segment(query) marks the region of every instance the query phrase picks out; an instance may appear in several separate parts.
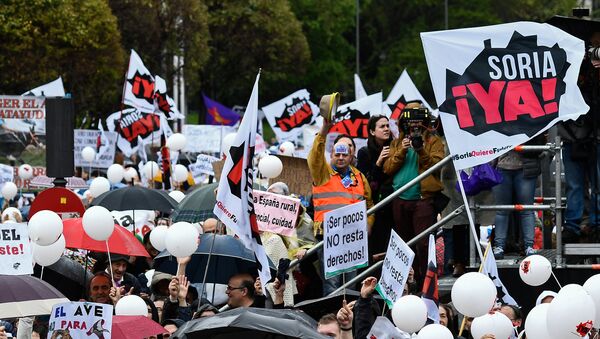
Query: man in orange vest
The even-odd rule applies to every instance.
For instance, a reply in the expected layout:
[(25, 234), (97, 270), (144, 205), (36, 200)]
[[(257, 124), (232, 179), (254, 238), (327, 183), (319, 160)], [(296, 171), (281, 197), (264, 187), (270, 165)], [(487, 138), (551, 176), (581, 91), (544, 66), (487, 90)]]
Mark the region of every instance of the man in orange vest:
[[(316, 237), (321, 241), (323, 234), (322, 224), (325, 213), (334, 209), (365, 200), (367, 205), (367, 209), (373, 206), (370, 187), (366, 178), (360, 171), (351, 165), (354, 158), (355, 145), (351, 137), (344, 135), (338, 136), (335, 140), (329, 163), (325, 160), (325, 149), (326, 137), (332, 125), (331, 121), (325, 120), (321, 129), (315, 139), (308, 157), (308, 165), (313, 182), (314, 227)], [(325, 281), (323, 288), (325, 295), (329, 294), (341, 285), (342, 277), (338, 275)], [(374, 221), (374, 216), (372, 213), (367, 219), (369, 235)], [(349, 280), (356, 272), (346, 273), (346, 279)]]

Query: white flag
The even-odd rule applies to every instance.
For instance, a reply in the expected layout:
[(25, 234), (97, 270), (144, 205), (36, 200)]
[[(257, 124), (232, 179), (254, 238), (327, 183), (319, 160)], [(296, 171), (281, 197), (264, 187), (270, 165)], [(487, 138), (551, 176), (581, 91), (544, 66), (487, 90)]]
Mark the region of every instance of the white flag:
[(138, 54), (132, 49), (131, 52), (130, 61), (123, 92), (123, 103), (136, 108), (142, 112), (154, 113), (155, 109), (154, 102), (155, 85), (155, 81), (149, 70), (145, 66)]
[(250, 98), (234, 141), (226, 152), (226, 157), (219, 183), (215, 206), (213, 212), (225, 225), (233, 230), (246, 247), (254, 252), (257, 260), (261, 282), (264, 286), (271, 278), (269, 267), (269, 261), (261, 242), (253, 202), (252, 190), (253, 180), (253, 170), (252, 166), (255, 147), (258, 118), (258, 87), (260, 72), (256, 79)]
[(158, 75), (155, 75), (155, 94), (154, 98), (155, 110), (164, 114), (169, 120), (178, 119), (183, 119), (184, 117), (177, 108), (174, 101), (171, 97), (167, 95), (167, 88), (166, 81)]
[(459, 170), (488, 162), (494, 159), (543, 132), (558, 122), (577, 118), (589, 110), (577, 85), (579, 70), (585, 51), (584, 42), (551, 25), (529, 22), (517, 22), (492, 26), (421, 33), (426, 59), (441, 119), (455, 169)]
[(21, 94), (24, 95), (42, 96), (47, 97), (64, 97), (65, 93), (64, 86), (62, 81), (62, 77), (60, 77), (53, 81), (43, 85), (30, 90), (28, 92)]
[(319, 108), (310, 99), (310, 94), (306, 89), (302, 89), (295, 92), (284, 98), (263, 107), (262, 110), (264, 114), (280, 142), (289, 140), (293, 141), (302, 131), (304, 127), (314, 124), (319, 112)]
[(365, 89), (364, 88), (361, 80), (358, 74), (354, 74), (355, 92), (355, 100), (358, 100), (364, 98), (368, 96)]
[(514, 299), (508, 292), (506, 288), (501, 281), (499, 276), (495, 258), (491, 249), (490, 249), (485, 260), (485, 264), (483, 266), (483, 273), (488, 275), (495, 285), (497, 289), (497, 301), (503, 303), (501, 304), (506, 304), (518, 306), (517, 302)]

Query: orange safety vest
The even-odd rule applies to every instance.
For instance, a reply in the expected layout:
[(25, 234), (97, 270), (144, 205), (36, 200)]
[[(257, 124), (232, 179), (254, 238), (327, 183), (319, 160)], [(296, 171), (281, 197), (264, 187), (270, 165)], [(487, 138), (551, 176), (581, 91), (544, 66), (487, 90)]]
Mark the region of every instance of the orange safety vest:
[(356, 179), (354, 183), (347, 188), (345, 188), (341, 182), (341, 176), (337, 173), (332, 176), (328, 182), (320, 186), (313, 186), (312, 191), (313, 195), (314, 213), (314, 220), (316, 221), (323, 222), (324, 214), (329, 211), (351, 204), (364, 200), (364, 193), (365, 193), (362, 175), (358, 170), (351, 168), (353, 174)]

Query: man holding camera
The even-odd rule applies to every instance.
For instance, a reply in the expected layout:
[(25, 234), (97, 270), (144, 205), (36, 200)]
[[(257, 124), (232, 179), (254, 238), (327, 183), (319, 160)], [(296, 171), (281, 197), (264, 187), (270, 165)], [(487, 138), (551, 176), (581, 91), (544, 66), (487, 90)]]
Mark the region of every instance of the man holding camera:
[[(439, 136), (435, 135), (430, 128), (431, 117), (428, 110), (419, 102), (407, 103), (398, 122), (400, 133), (399, 138), (394, 140), (390, 145), (390, 155), (386, 160), (383, 167), (384, 173), (393, 176), (393, 189), (397, 190), (443, 159), (445, 154), (443, 144)], [(403, 240), (408, 241), (434, 223), (436, 217), (433, 203), (435, 195), (442, 191), (443, 187), (438, 176), (430, 175), (401, 194), (393, 202), (393, 213), (395, 230)], [(427, 265), (427, 238), (425, 237), (416, 244), (415, 275), (417, 280), (420, 284), (425, 276)]]

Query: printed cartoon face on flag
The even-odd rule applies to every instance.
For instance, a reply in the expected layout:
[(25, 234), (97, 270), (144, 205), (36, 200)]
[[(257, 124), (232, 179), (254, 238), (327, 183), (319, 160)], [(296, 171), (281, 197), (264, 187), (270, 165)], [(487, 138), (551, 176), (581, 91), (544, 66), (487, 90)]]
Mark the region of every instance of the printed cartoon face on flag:
[(319, 111), (318, 107), (310, 101), (310, 94), (306, 89), (302, 89), (280, 100), (266, 106), (262, 108), (266, 118), (276, 134), (277, 138), (280, 142), (292, 139), (299, 135), (302, 131), (302, 127), (309, 125), (314, 123)]
[(123, 92), (123, 103), (134, 107), (143, 112), (154, 112), (155, 110), (154, 104), (155, 80), (148, 69), (146, 68), (138, 54), (133, 49), (131, 51), (129, 66)]
[(447, 141), (457, 170), (488, 162), (549, 128), (557, 122), (576, 118), (589, 110), (576, 83), (584, 51), (584, 42), (551, 25), (528, 22), (518, 22), (503, 25), (425, 33), (421, 34), (427, 62)]

